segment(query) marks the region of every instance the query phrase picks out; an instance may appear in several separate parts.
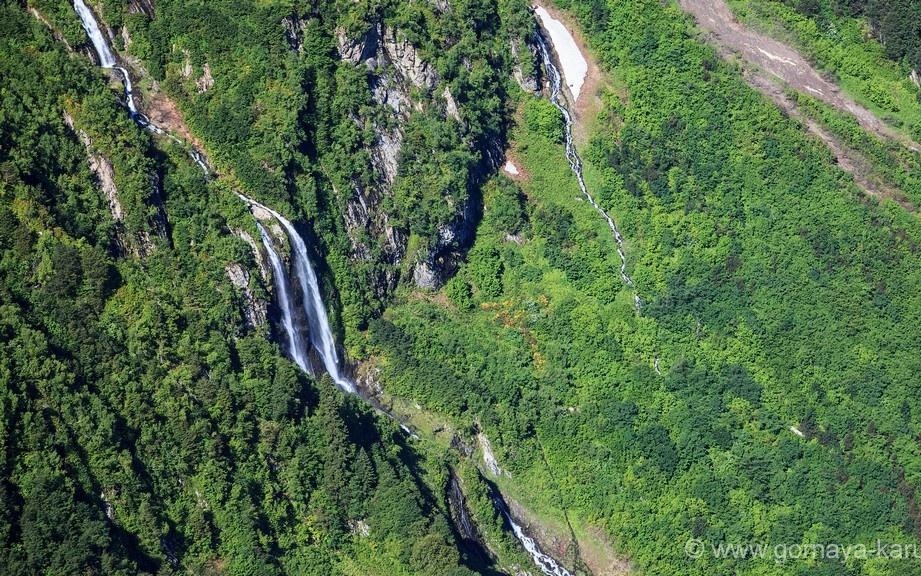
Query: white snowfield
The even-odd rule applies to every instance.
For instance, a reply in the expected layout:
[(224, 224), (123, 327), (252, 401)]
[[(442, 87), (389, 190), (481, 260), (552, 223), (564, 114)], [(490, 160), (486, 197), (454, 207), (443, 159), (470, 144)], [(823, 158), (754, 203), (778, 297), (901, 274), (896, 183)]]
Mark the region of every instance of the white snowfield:
[(588, 69), (588, 64), (571, 34), (564, 24), (554, 18), (541, 6), (535, 6), (535, 12), (544, 28), (550, 37), (550, 41), (560, 62), (562, 75), (569, 90), (572, 95), (574, 102), (578, 100)]

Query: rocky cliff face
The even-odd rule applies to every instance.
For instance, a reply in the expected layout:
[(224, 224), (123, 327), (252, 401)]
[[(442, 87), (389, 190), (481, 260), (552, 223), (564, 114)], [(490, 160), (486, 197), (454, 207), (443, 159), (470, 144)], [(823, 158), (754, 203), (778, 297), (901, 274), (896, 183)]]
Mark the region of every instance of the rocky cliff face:
[(540, 67), (535, 64), (540, 61), (539, 49), (534, 38), (530, 37), (520, 40), (513, 40), (510, 44), (510, 50), (514, 62), (513, 73), (514, 78), (523, 91), (534, 94), (539, 93), (541, 89)]
[[(407, 234), (394, 226), (384, 207), (399, 173), (405, 125), (411, 113), (433, 108), (443, 117), (462, 122), (462, 109), (454, 97), (448, 84), (441, 79), (436, 69), (400, 31), (377, 22), (360, 34), (351, 36), (341, 29), (337, 31), (337, 49), (342, 60), (367, 70), (372, 100), (383, 114), (374, 123), (375, 140), (369, 152), (374, 176), (372, 186), (353, 185), (351, 190), (336, 190), (340, 194), (347, 194), (345, 223), (352, 245), (352, 258), (367, 262), (375, 251), (371, 244), (378, 246), (384, 262), (393, 266), (393, 270), (407, 258), (413, 258), (412, 279), (419, 287), (436, 288), (446, 280), (451, 268), (447, 254), (459, 251), (472, 233), (474, 209), (466, 203), (456, 208), (457, 218), (440, 228), (431, 245), (415, 254), (407, 254)], [(379, 296), (393, 289), (398, 279), (396, 272), (385, 273), (374, 292)], [(362, 124), (366, 119), (355, 118), (356, 123)]]
[(247, 328), (251, 330), (256, 330), (265, 325), (267, 314), (265, 301), (256, 298), (253, 293), (250, 287), (250, 276), (246, 269), (238, 263), (230, 263), (225, 266), (225, 270), (232, 284), (237, 290), (241, 299), (241, 307)]
[[(117, 251), (121, 253), (130, 253), (136, 256), (146, 256), (152, 253), (155, 247), (150, 234), (147, 230), (140, 230), (133, 238), (125, 228), (125, 212), (120, 199), (113, 166), (109, 158), (99, 153), (87, 133), (76, 126), (73, 117), (66, 111), (63, 116), (65, 124), (73, 131), (86, 149), (89, 168), (96, 178), (100, 190), (105, 198), (108, 208), (116, 227), (116, 235), (115, 239)], [(159, 204), (156, 217), (152, 219), (152, 229), (156, 235), (163, 238), (167, 237), (165, 218), (162, 208)], [(151, 186), (158, 193), (154, 196), (158, 199), (159, 182), (156, 176), (152, 176)]]
[(246, 230), (238, 229), (231, 229), (231, 233), (246, 242), (252, 252), (259, 275), (258, 279), (251, 276), (247, 268), (239, 262), (230, 262), (224, 268), (231, 283), (235, 288), (239, 297), (240, 305), (246, 329), (254, 331), (261, 331), (267, 329), (268, 311), (268, 304), (266, 300), (256, 295), (253, 289), (253, 285), (260, 281), (264, 289), (268, 291), (271, 284), (271, 277), (269, 269), (260, 246)]

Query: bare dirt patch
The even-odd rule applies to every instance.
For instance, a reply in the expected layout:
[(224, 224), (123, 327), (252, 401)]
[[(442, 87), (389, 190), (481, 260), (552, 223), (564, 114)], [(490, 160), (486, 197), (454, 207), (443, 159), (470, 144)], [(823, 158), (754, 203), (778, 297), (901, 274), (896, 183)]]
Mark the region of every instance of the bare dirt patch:
[(175, 102), (162, 92), (158, 90), (152, 90), (143, 94), (143, 101), (140, 106), (141, 110), (151, 121), (155, 125), (173, 134), (177, 135), (197, 149), (203, 150), (203, 146), (199, 139), (191, 132), (185, 122), (181, 112)]
[(808, 131), (824, 143), (834, 156), (838, 167), (851, 175), (855, 183), (869, 195), (881, 199), (890, 199), (912, 213), (916, 209), (901, 191), (887, 184), (874, 174), (872, 163), (859, 152), (847, 146), (818, 123), (804, 115), (794, 101), (787, 97), (782, 88), (772, 81), (758, 74), (757, 71), (747, 70), (744, 75), (747, 83), (767, 96), (791, 117), (801, 122)]
[(884, 122), (873, 113), (842, 93), (838, 86), (825, 78), (801, 55), (791, 47), (777, 40), (752, 31), (736, 20), (724, 0), (677, 0), (681, 8), (693, 15), (701, 28), (712, 36), (724, 57), (729, 52), (738, 54), (746, 61), (795, 89), (810, 95), (838, 109), (854, 116), (863, 128), (881, 137), (900, 142), (912, 150), (921, 151), (919, 145)]
[(413, 301), (419, 301), (436, 304), (444, 308), (453, 309), (454, 305), (450, 301), (445, 293), (441, 291), (435, 292), (431, 292), (423, 290), (415, 290), (408, 293), (407, 298)]
[(878, 136), (899, 142), (915, 152), (921, 150), (917, 144), (885, 123), (868, 110), (842, 94), (836, 85), (822, 77), (798, 52), (781, 42), (749, 30), (735, 20), (724, 0), (678, 0), (681, 7), (694, 16), (700, 27), (708, 33), (724, 59), (730, 59), (737, 55), (746, 63), (744, 77), (748, 84), (766, 96), (826, 145), (835, 158), (838, 166), (852, 176), (856, 185), (873, 197), (892, 200), (913, 213), (916, 209), (902, 192), (886, 183), (874, 173), (872, 164), (862, 153), (847, 146), (822, 126), (802, 113), (796, 103), (786, 96), (782, 84), (803, 92), (853, 116), (864, 129)]

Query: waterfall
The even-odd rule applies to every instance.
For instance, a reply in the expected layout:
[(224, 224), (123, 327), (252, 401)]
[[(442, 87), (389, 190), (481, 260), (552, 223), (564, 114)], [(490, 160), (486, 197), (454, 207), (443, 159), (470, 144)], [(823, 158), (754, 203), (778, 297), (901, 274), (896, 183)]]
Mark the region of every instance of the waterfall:
[(347, 392), (352, 393), (356, 391), (354, 384), (341, 373), (336, 345), (330, 328), (317, 277), (310, 262), (304, 241), (291, 223), (279, 215), (275, 214), (288, 234), (292, 247), (292, 258), (294, 258), (294, 269), (300, 285), (304, 307), (310, 328), (310, 337), (311, 343), (319, 354), (327, 371), (337, 385)]
[(89, 37), (99, 58), (101, 68), (113, 68), (116, 62), (114, 57), (109, 48), (102, 32), (91, 11), (83, 0), (74, 0), (74, 8), (80, 18), (82, 25)]
[(492, 498), (494, 506), (502, 515), (508, 523), (517, 539), (519, 540), (534, 562), (545, 576), (573, 576), (570, 572), (560, 565), (556, 560), (542, 552), (535, 541), (525, 533), (523, 528), (514, 521), (501, 495), (494, 493)]
[[(101, 68), (118, 70), (122, 77), (122, 81), (125, 91), (126, 102), (133, 118), (140, 116), (136, 108), (134, 100), (131, 79), (126, 69), (117, 65), (116, 59), (111, 51), (101, 30), (92, 12), (83, 0), (74, 0), (74, 8), (80, 19), (81, 23), (89, 38), (99, 59)], [(149, 124), (146, 117), (142, 117), (142, 124)]]
[(305, 372), (310, 372), (307, 355), (307, 351), (302, 334), (294, 318), (290, 294), (288, 289), (289, 283), (283, 262), (275, 250), (272, 239), (264, 227), (257, 221), (257, 226), (264, 246), (268, 254), (273, 271), (274, 283), (277, 294), (278, 304), (282, 314), (282, 322), (284, 326), (288, 343), (288, 351), (295, 363)]
[[(132, 85), (130, 77), (126, 69), (121, 66), (114, 67), (122, 74), (125, 93), (126, 102), (132, 117), (133, 118), (141, 116), (137, 110), (133, 96)], [(150, 125), (146, 117), (142, 117), (141, 123), (146, 126)]]
[[(122, 82), (125, 92), (125, 99), (131, 118), (143, 127), (158, 135), (164, 135), (178, 143), (183, 144), (182, 140), (151, 122), (147, 116), (137, 110), (133, 95), (133, 87), (129, 73), (124, 67), (118, 66), (102, 32), (92, 12), (83, 0), (74, 0), (74, 8), (80, 19), (83, 27), (91, 41), (99, 59), (101, 69), (116, 69), (122, 75)], [(192, 147), (188, 154), (203, 171), (206, 176), (211, 173), (203, 154)]]
[[(297, 279), (302, 296), (302, 304), (309, 326), (309, 342), (317, 352), (326, 370), (337, 386), (349, 393), (356, 393), (356, 385), (342, 373), (338, 354), (321, 294), (317, 277), (309, 258), (305, 243), (291, 222), (275, 211), (258, 202), (240, 194), (237, 195), (252, 207), (256, 207), (269, 213), (284, 229), (290, 243), (294, 274)], [(289, 343), (293, 346), (297, 345), (296, 326), (292, 319), (290, 324), (284, 321)], [(285, 283), (289, 282), (287, 275), (275, 275)], [(291, 294), (290, 290), (285, 285), (283, 294)], [(279, 289), (279, 300), (286, 298)], [(268, 239), (263, 235), (263, 243)]]
[(634, 289), (634, 304), (637, 311), (642, 307), (642, 301), (636, 292), (634, 282), (627, 272), (627, 260), (624, 248), (624, 240), (615, 222), (597, 202), (588, 190), (584, 180), (582, 162), (575, 146), (572, 129), (572, 115), (568, 109), (561, 100), (562, 75), (553, 60), (546, 40), (538, 27), (538, 31), (536, 35), (544, 67), (549, 77), (550, 83), (550, 101), (563, 114), (565, 129), (565, 152), (572, 171), (576, 177), (582, 194), (595, 210), (604, 218), (612, 232), (617, 246), (617, 251), (621, 261), (620, 274), (623, 283), (630, 288)]

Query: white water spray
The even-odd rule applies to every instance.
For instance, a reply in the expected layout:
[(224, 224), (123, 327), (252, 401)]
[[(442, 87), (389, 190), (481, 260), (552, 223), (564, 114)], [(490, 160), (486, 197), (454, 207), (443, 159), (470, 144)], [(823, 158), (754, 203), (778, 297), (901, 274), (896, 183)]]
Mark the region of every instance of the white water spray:
[(268, 254), (273, 271), (274, 283), (277, 293), (277, 301), (282, 314), (282, 320), (287, 338), (289, 354), (298, 366), (305, 372), (310, 372), (310, 370), (304, 338), (294, 318), (291, 297), (288, 290), (288, 281), (283, 262), (275, 250), (271, 236), (261, 224), (257, 222), (257, 226), (264, 246)]
[(110, 50), (103, 34), (91, 11), (83, 0), (74, 0), (74, 8), (80, 18), (82, 25), (90, 39), (99, 58), (101, 68), (113, 68), (116, 62), (114, 57)]
[[(298, 281), (302, 296), (302, 302), (309, 326), (309, 342), (317, 352), (326, 370), (337, 386), (349, 393), (356, 393), (356, 385), (342, 373), (337, 350), (328, 320), (317, 277), (309, 258), (305, 243), (291, 222), (272, 209), (241, 194), (237, 195), (252, 207), (257, 207), (271, 214), (285, 230), (291, 246), (291, 256), (295, 275)], [(290, 327), (286, 324), (286, 330), (294, 330), (293, 321)], [(281, 277), (287, 283), (287, 276)], [(294, 337), (289, 334), (289, 342)], [(280, 291), (279, 298), (283, 298)], [(285, 292), (289, 293), (286, 286)]]
[[(115, 69), (121, 73), (127, 105), (133, 118), (138, 114), (134, 100), (131, 79), (126, 69), (117, 65), (117, 61), (110, 49), (103, 33), (90, 8), (85, 4), (84, 0), (74, 0), (74, 8), (80, 19), (81, 23), (89, 38), (99, 59), (101, 69)], [(143, 124), (148, 124), (145, 117)]]
[(560, 565), (556, 560), (542, 552), (535, 541), (525, 533), (523, 528), (514, 521), (504, 502), (499, 498), (494, 495), (493, 500), (494, 507), (499, 510), (512, 529), (514, 534), (531, 557), (537, 566), (545, 576), (573, 576), (570, 572)]

